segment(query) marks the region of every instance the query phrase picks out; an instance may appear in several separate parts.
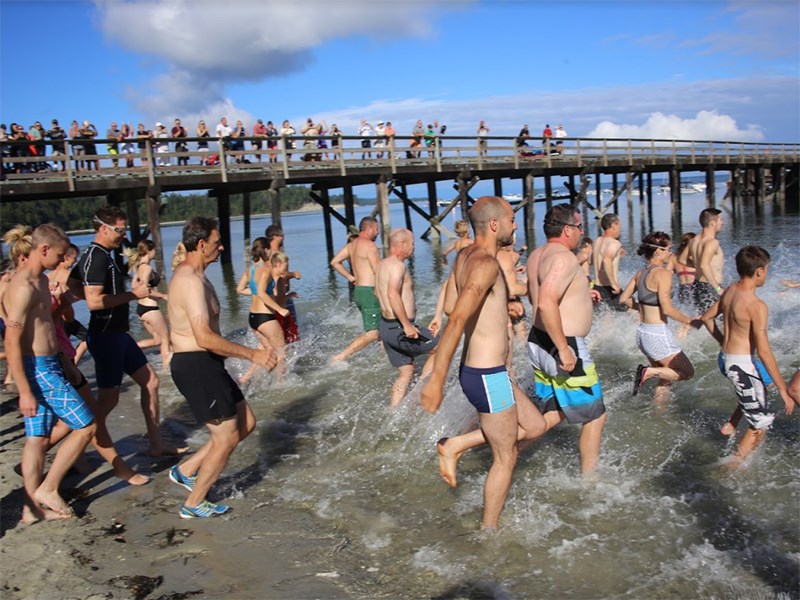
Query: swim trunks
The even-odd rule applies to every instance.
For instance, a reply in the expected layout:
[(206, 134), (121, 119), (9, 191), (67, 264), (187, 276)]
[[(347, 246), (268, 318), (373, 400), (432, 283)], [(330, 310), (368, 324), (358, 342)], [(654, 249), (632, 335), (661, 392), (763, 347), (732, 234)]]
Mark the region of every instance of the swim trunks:
[[(767, 387), (773, 384), (773, 380), (767, 371), (762, 361), (757, 356), (753, 355), (752, 359), (755, 366), (764, 386)], [(719, 370), (723, 376), (727, 377), (727, 372), (725, 366), (725, 355), (721, 350), (718, 354), (717, 362)]]
[(225, 368), (224, 357), (205, 351), (196, 351), (192, 352), (174, 352), (170, 365), (171, 375), (179, 391), (186, 399), (198, 424), (220, 419), (228, 419), (236, 415), (236, 404), (244, 399), (244, 395)]
[(619, 312), (623, 312), (628, 310), (627, 306), (620, 304), (619, 299), (620, 293), (613, 291), (613, 287), (600, 285), (595, 284), (593, 288), (598, 291), (601, 297), (598, 306), (606, 306), (612, 310)]
[(83, 399), (69, 383), (63, 373), (58, 356), (23, 356), (23, 364), (26, 376), (38, 404), (36, 416), (24, 418), (25, 434), (31, 437), (45, 437), (49, 436), (56, 422), (61, 419), (72, 431), (84, 428), (93, 422), (94, 417), (90, 409)]
[(505, 365), (492, 368), (476, 368), (462, 365), (459, 372), (459, 379), (462, 390), (471, 404), (476, 408), (479, 413), (499, 413), (512, 407), (515, 403), (512, 386), (507, 373)]
[(542, 414), (551, 411), (562, 411), (568, 423), (577, 424), (587, 423), (600, 417), (606, 412), (596, 368), (589, 353), (585, 339), (580, 337), (567, 337), (567, 342), (577, 357), (576, 366), (570, 374), (558, 368), (558, 351), (548, 334), (532, 326), (528, 340), (529, 357), (534, 370), (536, 401), (537, 406)]
[[(413, 364), (414, 358), (429, 353), (434, 350), (439, 340), (438, 336), (434, 336), (426, 327), (418, 327), (419, 333), (419, 338), (409, 338), (405, 335), (403, 327), (399, 320), (381, 318), (380, 329), (380, 338), (383, 342), (384, 349), (392, 366), (396, 368)], [(413, 320), (412, 325), (416, 326)]]
[(769, 412), (765, 386), (751, 355), (737, 355), (725, 354), (724, 359), (724, 365), (726, 376), (732, 383), (736, 392), (739, 406), (752, 429), (765, 429), (771, 426), (775, 417), (775, 413)]
[(671, 331), (665, 323), (660, 323), (650, 324), (641, 322), (637, 329), (637, 345), (644, 355), (649, 359), (657, 362), (682, 351), (675, 340)]
[(275, 315), (283, 331), (286, 343), (292, 343), (299, 340), (299, 335), (297, 325), (292, 313), (290, 312), (286, 318), (278, 314)]
[(254, 330), (258, 330), (260, 326), (271, 321), (276, 320), (276, 315), (272, 313), (254, 313), (250, 312), (248, 320), (249, 326)]
[(125, 332), (102, 332), (90, 330), (86, 340), (88, 349), (95, 361), (96, 378), (97, 388), (106, 389), (119, 387), (122, 382), (123, 372), (131, 376), (148, 363), (147, 359), (132, 337)]
[(709, 283), (696, 280), (692, 285), (692, 294), (693, 300), (697, 309), (701, 315), (705, 314), (716, 301), (721, 297)]
[(678, 291), (678, 300), (682, 305), (687, 306), (691, 306), (693, 303), (693, 284), (679, 284)]
[(154, 310), (159, 310), (159, 306), (150, 306), (139, 304), (137, 304), (136, 312), (139, 317), (143, 317), (147, 313)]
[(371, 331), (379, 329), (381, 316), (379, 299), (374, 295), (374, 286), (355, 286), (354, 293), (354, 300), (361, 313), (363, 325), (365, 331)]

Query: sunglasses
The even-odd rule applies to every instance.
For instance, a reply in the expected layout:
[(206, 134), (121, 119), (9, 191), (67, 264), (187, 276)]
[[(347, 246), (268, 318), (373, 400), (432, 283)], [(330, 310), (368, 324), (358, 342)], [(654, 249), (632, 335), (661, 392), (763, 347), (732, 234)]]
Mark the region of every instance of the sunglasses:
[(118, 234), (123, 235), (126, 233), (127, 229), (126, 227), (114, 226), (104, 222), (95, 216), (93, 217), (93, 221), (98, 224), (107, 226)]
[(579, 231), (583, 231), (583, 223), (574, 224), (556, 220), (554, 220), (551, 222), (565, 226), (574, 227), (578, 229)]

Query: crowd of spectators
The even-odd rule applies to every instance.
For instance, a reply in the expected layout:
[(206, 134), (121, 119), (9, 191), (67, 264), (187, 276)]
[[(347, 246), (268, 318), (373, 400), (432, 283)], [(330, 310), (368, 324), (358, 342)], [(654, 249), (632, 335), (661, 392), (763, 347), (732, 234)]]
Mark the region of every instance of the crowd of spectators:
[[(191, 159), (199, 159), (199, 165), (216, 165), (223, 157), (237, 163), (263, 162), (278, 163), (281, 147), (290, 161), (295, 153), (304, 161), (312, 162), (336, 157), (344, 132), (335, 124), (328, 126), (324, 120), (316, 122), (310, 117), (298, 131), (287, 119), (278, 127), (272, 122), (258, 119), (249, 131), (240, 119), (232, 127), (225, 116), (221, 118), (212, 131), (201, 118), (194, 130), (187, 129), (177, 117), (170, 128), (158, 121), (152, 130), (140, 122), (134, 130), (133, 124), (111, 122), (103, 137), (94, 124), (86, 120), (81, 123), (74, 119), (66, 131), (55, 118), (47, 130), (39, 120), (27, 128), (17, 123), (0, 125), (0, 146), (3, 162), (3, 173), (25, 173), (67, 169), (66, 157), (71, 156), (74, 171), (91, 171), (100, 169), (100, 158), (110, 161), (112, 168), (118, 168), (124, 158), (124, 167), (146, 166), (149, 159), (157, 167), (169, 166), (174, 162), (179, 166), (187, 166)], [(363, 118), (356, 133), (360, 140), (363, 159), (388, 157), (387, 147), (406, 144), (392, 144), (398, 134), (390, 121), (378, 120), (374, 125)], [(436, 147), (441, 147), (447, 127), (436, 120), (424, 127), (422, 120), (418, 120), (407, 138), (406, 158), (419, 158), (426, 152), (433, 157)], [(476, 131), (481, 155), (486, 156), (489, 129), (482, 120)], [(526, 124), (519, 135), (516, 144), (520, 148), (527, 145), (525, 138), (529, 137)], [(548, 124), (543, 133), (543, 144), (553, 136)], [(299, 137), (303, 137), (302, 154), (296, 152)], [(555, 138), (564, 130), (559, 126)], [(195, 147), (190, 153), (190, 141)], [(25, 161), (8, 161), (21, 158)]]

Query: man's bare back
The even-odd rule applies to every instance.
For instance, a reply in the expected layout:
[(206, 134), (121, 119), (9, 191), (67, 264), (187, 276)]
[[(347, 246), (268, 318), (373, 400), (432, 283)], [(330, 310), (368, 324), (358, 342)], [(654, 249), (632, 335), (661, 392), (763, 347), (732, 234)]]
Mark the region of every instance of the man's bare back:
[(559, 304), (559, 308), (564, 335), (583, 337), (587, 335), (591, 327), (593, 311), (588, 282), (584, 273), (578, 262), (577, 257), (564, 246), (553, 242), (549, 242), (533, 252), (528, 261), (528, 277), (529, 295), (533, 311), (533, 323), (535, 327), (544, 331), (548, 329), (542, 319), (537, 302), (540, 295), (540, 288), (545, 284), (567, 286)]
[(705, 231), (691, 239), (687, 247), (687, 265), (695, 268), (698, 281), (710, 283), (715, 287), (721, 286), (724, 260), (724, 256), (719, 243), (715, 236), (709, 235)]
[(416, 309), (414, 295), (413, 282), (404, 262), (393, 256), (389, 256), (381, 261), (376, 272), (376, 278), (375, 293), (379, 300), (381, 307), (381, 314), (386, 319), (397, 319), (396, 311), (392, 304), (392, 295), (399, 290), (399, 295), (408, 320), (413, 321), (416, 315)]
[(375, 272), (380, 259), (377, 246), (374, 241), (359, 236), (349, 243), (349, 251), (351, 268), (355, 279), (354, 284), (358, 286), (362, 286), (375, 287)]
[(595, 275), (595, 285), (610, 286), (619, 292), (620, 288), (617, 275), (620, 256), (621, 244), (618, 239), (602, 236), (597, 239), (593, 245), (593, 254), (592, 258)]

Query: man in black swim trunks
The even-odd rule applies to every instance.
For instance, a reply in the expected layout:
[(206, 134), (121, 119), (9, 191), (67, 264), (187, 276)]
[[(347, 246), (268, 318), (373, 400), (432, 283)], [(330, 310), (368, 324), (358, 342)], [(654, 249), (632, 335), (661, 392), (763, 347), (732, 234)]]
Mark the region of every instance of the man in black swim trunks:
[(174, 383), (187, 400), (197, 421), (206, 425), (210, 433), (210, 440), (183, 463), (172, 468), (169, 473), (170, 480), (191, 492), (178, 513), (183, 519), (211, 517), (228, 511), (229, 507), (207, 501), (206, 495), (225, 467), (233, 450), (255, 427), (255, 417), (238, 386), (225, 369), (224, 357), (243, 358), (271, 370), (278, 362), (273, 348), (250, 348), (231, 342), (220, 335), (219, 323), (220, 304), (214, 289), (204, 274), (206, 267), (217, 260), (222, 247), (216, 219), (204, 217), (190, 217), (184, 227), (182, 240), (187, 250), (186, 260), (175, 270), (169, 287), (168, 309), (171, 328), (170, 335), (174, 353), (170, 366)]

